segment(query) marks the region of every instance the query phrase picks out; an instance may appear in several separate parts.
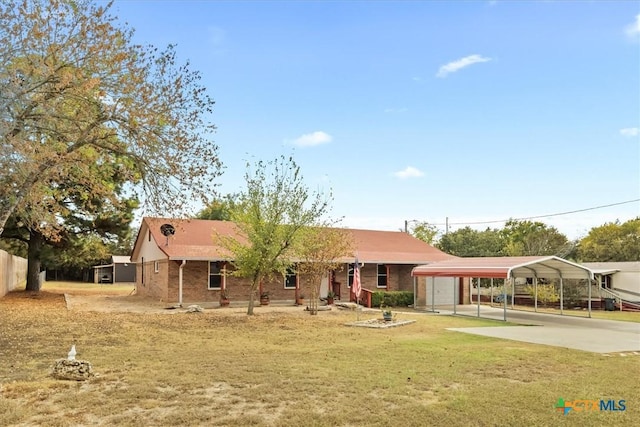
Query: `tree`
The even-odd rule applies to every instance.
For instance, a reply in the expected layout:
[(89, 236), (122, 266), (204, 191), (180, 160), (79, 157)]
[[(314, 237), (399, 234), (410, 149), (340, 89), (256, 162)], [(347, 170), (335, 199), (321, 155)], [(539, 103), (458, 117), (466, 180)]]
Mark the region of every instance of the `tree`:
[[(214, 103), (199, 82), (200, 74), (190, 69), (189, 64), (177, 65), (175, 47), (169, 46), (164, 50), (132, 44), (132, 30), (119, 23), (109, 12), (112, 2), (99, 6), (88, 0), (24, 0), (0, 3), (0, 155), (0, 235), (12, 212), (31, 206), (31, 217), (37, 218), (47, 213), (45, 205), (38, 203), (50, 180), (60, 183), (72, 168), (82, 167), (89, 147), (99, 155), (110, 152), (126, 159), (120, 172), (133, 184), (130, 189), (149, 211), (172, 212), (175, 216), (187, 210), (192, 200), (197, 197), (207, 204), (214, 188), (214, 180), (220, 173), (221, 164), (211, 137), (216, 127), (208, 120)], [(89, 190), (99, 196), (96, 188)]]
[(467, 227), (448, 233), (442, 236), (436, 246), (443, 251), (450, 254), (462, 257), (503, 256), (504, 240), (499, 230), (487, 228), (483, 231), (474, 230), (467, 226)]
[[(40, 290), (39, 274), (42, 260), (48, 260), (50, 266), (54, 260), (62, 261), (65, 253), (47, 255), (46, 248), (52, 246), (59, 250), (70, 251), (73, 260), (61, 264), (89, 267), (86, 263), (106, 258), (104, 253), (100, 253), (99, 246), (94, 245), (90, 256), (80, 256), (84, 249), (77, 245), (88, 235), (99, 236), (104, 242), (101, 248), (106, 248), (108, 239), (114, 243), (130, 233), (129, 224), (133, 218), (133, 211), (138, 205), (137, 200), (123, 195), (127, 177), (119, 173), (127, 159), (109, 152), (98, 153), (90, 147), (86, 147), (76, 153), (83, 156), (84, 161), (76, 167), (68, 169), (68, 175), (38, 182), (36, 187), (41, 195), (39, 200), (25, 199), (26, 205), (16, 209), (8, 221), (3, 237), (19, 240), (27, 244), (28, 269), (26, 290), (36, 292)], [(38, 217), (34, 217), (33, 212), (45, 212)], [(96, 243), (93, 239), (84, 242)]]
[(427, 222), (418, 222), (410, 229), (409, 233), (415, 237), (429, 244), (434, 244), (436, 240), (436, 236), (438, 235), (439, 231), (435, 225), (430, 224)]
[(625, 261), (640, 261), (640, 217), (621, 223), (619, 221), (607, 223), (601, 226), (592, 228), (587, 235), (579, 243), (579, 247), (578, 251), (581, 261), (590, 262)]
[(502, 231), (506, 243), (504, 253), (509, 256), (532, 256), (555, 255), (565, 255), (570, 252), (573, 246), (568, 240), (566, 236), (558, 231), (555, 227), (551, 227), (541, 222), (534, 222), (526, 220), (522, 221), (513, 219), (508, 221)]
[(342, 264), (344, 257), (353, 257), (353, 249), (354, 245), (351, 235), (344, 229), (324, 227), (306, 227), (295, 251), (296, 257), (299, 261), (297, 267), (298, 274), (311, 284), (310, 314), (314, 315), (318, 313), (318, 303), (322, 278), (330, 272), (339, 268)]
[(229, 221), (231, 218), (231, 212), (236, 196), (230, 194), (222, 198), (213, 200), (208, 206), (199, 212), (196, 216), (197, 219), (212, 220), (218, 220)]
[(299, 167), (291, 157), (280, 157), (270, 162), (258, 161), (253, 169), (248, 162), (245, 175), (246, 189), (239, 194), (236, 202), (231, 209), (231, 220), (235, 222), (241, 237), (236, 239), (225, 236), (218, 236), (221, 245), (231, 252), (235, 269), (232, 274), (251, 279), (250, 296), (247, 314), (253, 316), (255, 293), (262, 281), (278, 275), (283, 277), (295, 261), (295, 250), (299, 248), (306, 229), (319, 224), (322, 218), (329, 211), (329, 201), (319, 193), (311, 193), (305, 185)]

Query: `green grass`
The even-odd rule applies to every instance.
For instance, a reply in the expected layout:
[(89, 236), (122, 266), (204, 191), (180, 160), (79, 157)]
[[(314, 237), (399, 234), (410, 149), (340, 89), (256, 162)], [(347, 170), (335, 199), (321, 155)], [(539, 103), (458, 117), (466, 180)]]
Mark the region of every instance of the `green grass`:
[[(0, 300), (0, 421), (0, 425), (87, 425), (158, 426), (191, 425), (236, 426), (465, 426), (632, 425), (640, 416), (640, 356), (603, 355), (458, 333), (445, 328), (504, 324), (487, 320), (405, 313), (398, 313), (398, 317), (417, 320), (411, 325), (383, 330), (348, 327), (343, 324), (355, 320), (355, 312), (330, 311), (311, 316), (303, 312), (259, 312), (253, 318), (229, 309), (210, 310), (200, 314), (143, 314), (67, 312), (59, 294), (44, 293), (39, 296), (12, 293)], [(78, 358), (92, 362), (97, 377), (82, 383), (52, 380), (48, 371), (55, 360), (66, 356), (71, 344), (77, 344)], [(620, 413), (575, 413), (563, 416), (553, 408), (559, 397), (566, 399), (626, 399), (627, 411)]]

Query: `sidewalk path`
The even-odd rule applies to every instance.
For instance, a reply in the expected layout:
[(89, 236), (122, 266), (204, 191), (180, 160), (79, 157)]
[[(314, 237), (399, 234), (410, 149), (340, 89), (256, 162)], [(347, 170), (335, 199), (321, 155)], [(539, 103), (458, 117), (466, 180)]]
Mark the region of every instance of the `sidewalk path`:
[[(489, 327), (449, 328), (449, 330), (499, 338), (575, 349), (598, 353), (634, 352), (640, 355), (640, 323), (609, 320), (550, 314), (508, 310), (507, 320), (512, 323), (516, 323), (528, 326), (505, 326)], [(503, 309), (481, 306), (480, 317), (498, 320), (503, 320)], [(456, 310), (458, 314), (475, 316), (477, 312), (476, 306), (460, 306)]]

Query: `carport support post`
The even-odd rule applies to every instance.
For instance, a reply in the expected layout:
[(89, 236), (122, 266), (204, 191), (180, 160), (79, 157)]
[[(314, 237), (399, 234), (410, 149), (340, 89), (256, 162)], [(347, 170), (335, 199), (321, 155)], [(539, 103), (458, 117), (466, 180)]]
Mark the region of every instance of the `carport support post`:
[(453, 298), (454, 298), (453, 305), (453, 310), (454, 316), (456, 313), (456, 305), (458, 301), (458, 293), (459, 285), (455, 285), (454, 287)]
[(537, 312), (538, 310), (538, 302), (537, 298), (538, 294), (538, 281), (537, 277), (534, 277), (534, 311)]
[(479, 319), (480, 315), (480, 277), (478, 277), (477, 280), (477, 291), (476, 295), (477, 301), (477, 316)]
[(511, 308), (514, 309), (515, 291), (515, 278), (512, 278), (511, 284), (512, 286), (512, 295), (511, 304)]
[(507, 280), (514, 280), (512, 279), (506, 279), (505, 277), (503, 285), (503, 319), (506, 323), (507, 319)]
[(588, 291), (588, 317), (591, 318), (591, 314), (592, 300), (591, 302), (592, 296), (592, 282), (590, 277), (587, 281)]
[(494, 286), (493, 280), (495, 279), (491, 278), (490, 281), (490, 305), (492, 308), (493, 304), (493, 284)]
[(563, 314), (563, 279), (561, 275), (560, 278), (560, 314)]
[[(433, 275), (431, 278), (431, 284), (432, 302), (432, 312), (435, 312), (435, 278)], [(455, 295), (455, 290), (454, 293)]]

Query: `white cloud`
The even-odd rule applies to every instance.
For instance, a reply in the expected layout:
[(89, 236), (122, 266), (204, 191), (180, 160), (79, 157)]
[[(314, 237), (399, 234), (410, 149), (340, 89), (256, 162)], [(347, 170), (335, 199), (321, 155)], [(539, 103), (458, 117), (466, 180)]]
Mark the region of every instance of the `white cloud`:
[(293, 144), (302, 147), (306, 147), (315, 146), (331, 142), (333, 140), (332, 136), (322, 131), (316, 131), (311, 133), (302, 135), (293, 141)]
[(394, 173), (395, 176), (402, 179), (420, 177), (424, 176), (424, 173), (418, 169), (411, 166), (407, 166), (404, 170), (398, 171)]
[(636, 127), (632, 128), (624, 128), (619, 131), (622, 136), (629, 137), (635, 137), (640, 135), (640, 129)]
[(626, 27), (625, 30), (627, 36), (634, 38), (639, 36), (640, 34), (640, 14), (637, 14), (635, 18), (635, 22), (634, 22)]
[(467, 67), (476, 63), (481, 63), (491, 61), (491, 58), (486, 57), (476, 54), (467, 56), (449, 63), (440, 67), (435, 77), (445, 78), (448, 74), (456, 72), (463, 68)]

